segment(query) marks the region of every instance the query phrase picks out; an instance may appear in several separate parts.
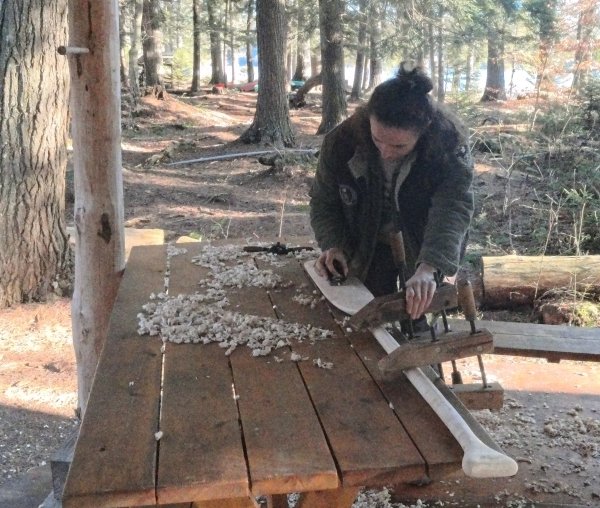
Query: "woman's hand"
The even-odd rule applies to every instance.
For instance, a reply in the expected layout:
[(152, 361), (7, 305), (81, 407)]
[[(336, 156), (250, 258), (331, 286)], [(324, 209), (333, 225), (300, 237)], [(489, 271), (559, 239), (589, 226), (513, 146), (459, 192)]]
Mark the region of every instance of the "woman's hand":
[(323, 277), (327, 277), (330, 274), (339, 277), (346, 277), (348, 273), (348, 266), (345, 254), (342, 249), (334, 247), (323, 252), (319, 257), (315, 263), (315, 268), (318, 274)]
[(417, 319), (423, 314), (430, 304), (433, 298), (436, 288), (435, 274), (436, 269), (426, 263), (420, 263), (415, 273), (406, 283), (406, 310), (412, 319)]

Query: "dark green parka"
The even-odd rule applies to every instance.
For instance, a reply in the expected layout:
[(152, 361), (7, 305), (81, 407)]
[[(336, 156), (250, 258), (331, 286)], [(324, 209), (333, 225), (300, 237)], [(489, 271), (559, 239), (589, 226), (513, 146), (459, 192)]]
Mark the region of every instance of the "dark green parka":
[[(416, 158), (408, 176), (401, 186), (397, 197), (398, 207), (396, 221), (403, 233), (410, 276), (420, 262), (426, 262), (447, 275), (453, 275), (458, 269), (461, 251), (473, 212), (473, 196), (471, 188), (473, 166), (465, 134), (460, 132), (460, 125), (445, 112), (437, 108), (433, 122), (420, 137), (415, 149)], [(323, 251), (333, 247), (342, 248), (348, 258), (351, 273), (365, 280), (377, 242), (377, 236), (382, 222), (384, 179), (379, 153), (371, 138), (369, 119), (365, 109), (359, 109), (356, 113), (326, 135), (321, 148), (316, 176), (311, 191), (310, 211), (311, 223), (317, 242)]]

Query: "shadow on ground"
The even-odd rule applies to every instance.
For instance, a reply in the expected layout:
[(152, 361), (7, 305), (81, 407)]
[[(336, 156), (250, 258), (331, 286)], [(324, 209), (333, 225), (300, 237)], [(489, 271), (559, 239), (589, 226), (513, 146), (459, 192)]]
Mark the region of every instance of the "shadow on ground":
[[(0, 442), (0, 467), (5, 471), (4, 480), (0, 485), (0, 508), (37, 508), (45, 499), (52, 490), (52, 482), (50, 468), (50, 456), (47, 456), (47, 449), (57, 450), (67, 439), (77, 424), (76, 420), (56, 415), (0, 405), (0, 434), (3, 438)], [(7, 417), (9, 411), (11, 416)], [(44, 446), (39, 445), (43, 442)]]

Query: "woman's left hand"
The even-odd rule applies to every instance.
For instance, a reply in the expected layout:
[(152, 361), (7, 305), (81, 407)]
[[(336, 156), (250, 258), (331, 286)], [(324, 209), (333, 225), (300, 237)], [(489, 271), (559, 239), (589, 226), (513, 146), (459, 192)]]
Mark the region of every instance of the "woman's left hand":
[(426, 263), (420, 263), (415, 273), (406, 283), (406, 310), (412, 319), (418, 319), (430, 305), (436, 289), (435, 273), (436, 269)]

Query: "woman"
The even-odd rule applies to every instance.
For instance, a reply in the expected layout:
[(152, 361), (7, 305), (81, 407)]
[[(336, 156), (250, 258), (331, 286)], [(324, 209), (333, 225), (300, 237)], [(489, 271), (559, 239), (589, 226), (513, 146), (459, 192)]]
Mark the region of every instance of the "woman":
[(433, 88), (431, 80), (418, 68), (407, 72), (402, 64), (396, 76), (376, 87), (367, 105), (326, 135), (322, 145), (315, 179), (311, 193), (311, 224), (322, 253), (316, 263), (316, 269), (323, 277), (328, 273), (339, 276), (356, 275), (377, 296), (396, 291), (398, 274), (388, 240), (390, 232), (402, 231), (406, 252), (407, 272), (406, 292), (407, 310), (413, 319), (419, 318), (430, 303), (435, 291), (437, 277), (455, 274), (458, 268), (473, 210), (473, 195), (471, 189), (473, 167), (468, 146), (468, 138), (458, 120), (434, 102), (429, 93)]

